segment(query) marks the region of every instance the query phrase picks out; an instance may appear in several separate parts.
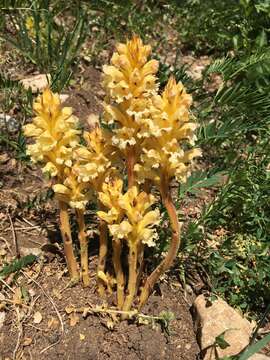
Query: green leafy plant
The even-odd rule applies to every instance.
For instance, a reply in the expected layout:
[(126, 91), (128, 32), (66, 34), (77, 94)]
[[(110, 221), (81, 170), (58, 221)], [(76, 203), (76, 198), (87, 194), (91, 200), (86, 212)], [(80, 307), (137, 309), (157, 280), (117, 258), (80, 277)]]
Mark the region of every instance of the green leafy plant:
[(228, 0), (226, 2), (211, 0), (180, 0), (172, 2), (173, 12), (177, 14), (176, 19), (176, 26), (186, 47), (193, 50), (197, 51), (197, 53), (224, 53), (231, 49), (244, 54), (247, 51), (252, 52), (254, 48), (262, 48), (266, 46), (268, 42), (269, 20), (269, 2), (266, 0), (262, 1), (258, 0), (238, 0), (240, 1)]
[(23, 8), (16, 6), (11, 6), (2, 10), (5, 14), (6, 24), (1, 32), (0, 36), (14, 47), (26, 58), (36, 65), (41, 72), (50, 74), (52, 81), (52, 87), (56, 90), (61, 90), (70, 80), (72, 73), (72, 68), (79, 50), (85, 39), (86, 21), (85, 15), (81, 6), (78, 7), (72, 20), (71, 25), (62, 25), (57, 19), (60, 13), (64, 12), (65, 8), (60, 8), (47, 0), (27, 2)]
[(37, 259), (38, 258), (34, 255), (30, 254), (31, 255), (27, 255), (19, 259), (14, 260), (11, 264), (5, 265), (0, 271), (0, 277), (4, 278), (11, 274), (12, 273), (19, 271), (29, 265), (32, 265)]
[[(26, 148), (25, 139), (21, 128), (25, 120), (31, 113), (32, 101), (33, 99), (31, 90), (26, 91), (18, 81), (12, 80), (0, 72), (0, 98), (2, 99), (0, 107), (1, 116), (0, 133), (0, 148), (13, 151), (17, 159), (22, 161), (26, 161), (30, 158), (26, 154)], [(14, 116), (14, 114), (9, 121), (5, 120), (6, 115), (14, 108), (14, 102), (21, 111)]]

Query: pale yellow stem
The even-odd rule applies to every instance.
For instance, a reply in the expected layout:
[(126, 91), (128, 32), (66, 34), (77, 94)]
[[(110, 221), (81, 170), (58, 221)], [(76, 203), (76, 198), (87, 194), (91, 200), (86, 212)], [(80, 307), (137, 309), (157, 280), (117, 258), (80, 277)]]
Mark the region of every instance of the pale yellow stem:
[(144, 245), (141, 241), (138, 245), (138, 261), (137, 259), (138, 265), (138, 273), (137, 278), (136, 291), (137, 291), (140, 285), (141, 277), (143, 271), (144, 253)]
[[(99, 241), (99, 252), (98, 269), (97, 273), (99, 274), (101, 272), (105, 274), (106, 260), (106, 258), (108, 250), (108, 240), (107, 223), (103, 220), (99, 219), (99, 234), (100, 232)], [(98, 278), (98, 291), (100, 295), (100, 296), (104, 296), (105, 290), (105, 286), (104, 281), (100, 278)], [(101, 203), (99, 205), (100, 209), (104, 209)]]
[(113, 262), (116, 279), (117, 285), (117, 306), (118, 310), (121, 310), (123, 306), (124, 302), (124, 295), (125, 279), (122, 267), (121, 258), (122, 248), (122, 244), (120, 240), (118, 239), (113, 239)]
[[(123, 308), (123, 311), (129, 311), (132, 305), (134, 297), (136, 293), (137, 275), (137, 261), (138, 257), (137, 250), (137, 244), (134, 245), (132, 244), (129, 249), (129, 274), (128, 289), (128, 293), (125, 300)], [(124, 316), (123, 314), (123, 318), (126, 318), (125, 314)]]
[(162, 274), (170, 268), (173, 262), (177, 255), (179, 249), (180, 243), (180, 226), (175, 206), (174, 206), (170, 192), (169, 185), (169, 181), (165, 174), (161, 179), (160, 190), (163, 204), (167, 210), (170, 221), (172, 231), (172, 235), (171, 242), (168, 252), (165, 258), (151, 274), (147, 279), (140, 296), (140, 300), (139, 309), (141, 309), (146, 302), (155, 284), (158, 280)]
[(88, 241), (86, 236), (85, 229), (84, 212), (81, 210), (77, 210), (76, 213), (79, 229), (79, 238), (80, 246), (81, 264), (82, 278), (83, 284), (85, 287), (89, 286), (90, 282), (89, 274), (88, 259)]
[(77, 282), (79, 279), (78, 267), (75, 256), (74, 255), (70, 225), (69, 221), (68, 208), (66, 203), (61, 201), (59, 201), (60, 215), (60, 226), (62, 238), (64, 246), (64, 252), (66, 259), (68, 269), (71, 279), (72, 282)]

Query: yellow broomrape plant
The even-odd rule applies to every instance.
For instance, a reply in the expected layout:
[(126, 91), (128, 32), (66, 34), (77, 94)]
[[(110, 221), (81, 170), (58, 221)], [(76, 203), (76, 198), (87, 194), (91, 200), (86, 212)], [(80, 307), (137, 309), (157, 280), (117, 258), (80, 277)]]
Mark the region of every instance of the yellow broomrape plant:
[[(27, 153), (31, 158), (33, 162), (38, 162), (43, 165), (42, 172), (47, 173), (52, 177), (56, 177), (56, 182), (62, 184), (65, 180), (65, 169), (72, 167), (72, 155), (73, 149), (78, 145), (80, 133), (78, 129), (78, 119), (72, 113), (72, 109), (68, 107), (62, 107), (59, 95), (53, 93), (47, 88), (36, 100), (33, 105), (35, 116), (32, 122), (24, 127), (24, 133), (26, 137), (32, 137), (35, 143), (27, 146)], [(79, 279), (77, 262), (74, 255), (67, 205), (65, 201), (59, 200), (61, 232), (64, 245), (64, 249), (71, 280), (75, 282)]]
[(147, 45), (143, 45), (142, 41), (139, 37), (135, 36), (125, 44), (117, 44), (117, 51), (112, 55), (111, 64), (103, 66), (103, 84), (107, 94), (104, 105), (105, 114), (103, 119), (109, 124), (114, 124), (112, 139), (112, 143), (117, 146), (126, 159), (126, 164), (128, 175), (128, 181), (129, 187), (134, 186), (134, 176), (133, 169), (138, 157), (140, 153), (140, 145), (148, 115), (148, 103), (151, 97), (156, 91), (157, 87), (155, 75), (158, 69), (158, 62), (154, 60), (147, 61), (151, 51), (151, 47)]
[(90, 280), (89, 276), (88, 263), (88, 243), (85, 231), (85, 227), (84, 216), (85, 208), (87, 204), (91, 197), (91, 193), (89, 189), (89, 184), (79, 182), (77, 177), (72, 169), (66, 168), (64, 172), (65, 174), (65, 179), (63, 184), (55, 184), (53, 187), (56, 197), (60, 203), (68, 204), (70, 207), (75, 209), (79, 230), (80, 253), (81, 257), (81, 262), (82, 280), (84, 286), (89, 286)]
[[(112, 161), (115, 160), (115, 149), (111, 144), (111, 140), (110, 133), (98, 127), (96, 127), (89, 132), (84, 132), (83, 136), (87, 146), (80, 146), (73, 152), (76, 159), (76, 162), (73, 168), (78, 177), (79, 181), (85, 184), (91, 185), (91, 187), (96, 193), (100, 191), (104, 182), (106, 177), (115, 170), (112, 165)], [(105, 291), (104, 286), (106, 259), (108, 249), (107, 228), (106, 222), (101, 219), (100, 221), (99, 228), (100, 236), (98, 270), (98, 286), (100, 295), (103, 296)], [(103, 208), (101, 203), (99, 207)]]
[[(109, 184), (104, 184), (103, 191), (99, 193), (100, 200), (106, 207), (110, 209), (108, 212), (98, 212), (98, 216), (108, 223), (108, 226), (113, 239), (114, 259), (114, 264), (117, 282), (118, 300), (118, 308), (128, 312), (132, 305), (133, 300), (136, 293), (139, 273), (137, 267), (138, 255), (138, 251), (144, 243), (149, 246), (154, 246), (157, 238), (157, 233), (153, 227), (159, 223), (160, 215), (158, 210), (148, 210), (155, 201), (154, 197), (144, 192), (139, 193), (137, 186), (132, 187), (124, 194), (122, 194), (123, 182), (119, 179), (111, 181)], [(124, 279), (121, 262), (121, 242), (126, 241), (129, 249), (129, 274), (126, 298), (124, 300)]]
[(185, 182), (189, 173), (190, 163), (193, 158), (201, 155), (201, 151), (198, 148), (187, 150), (187, 146), (194, 145), (196, 124), (190, 120), (189, 108), (192, 102), (191, 96), (186, 93), (185, 89), (181, 83), (176, 83), (175, 79), (171, 76), (161, 96), (158, 95), (153, 98), (153, 103), (157, 110), (155, 117), (155, 124), (156, 130), (151, 138), (145, 140), (143, 144), (143, 148), (139, 163), (135, 165), (134, 169), (138, 177), (138, 181), (145, 181), (145, 179), (149, 179), (158, 186), (163, 204), (167, 210), (170, 220), (172, 231), (172, 237), (171, 244), (166, 257), (148, 278), (142, 290), (140, 298), (140, 308), (144, 305), (154, 285), (160, 277), (172, 264), (177, 254), (180, 244), (180, 226), (176, 210), (170, 192), (170, 184), (173, 178), (180, 182)]
[[(42, 171), (54, 178), (53, 190), (59, 202), (61, 229), (65, 254), (70, 275), (73, 282), (78, 280), (78, 268), (73, 250), (68, 211), (68, 207), (75, 209), (79, 230), (79, 237), (81, 252), (82, 281), (85, 286), (89, 285), (88, 256), (88, 244), (85, 227), (84, 214), (88, 203), (97, 197), (100, 236), (99, 257), (97, 273), (99, 295), (104, 296), (106, 287), (110, 291), (115, 282), (117, 290), (117, 308), (125, 312), (129, 311), (138, 299), (140, 310), (146, 302), (155, 284), (163, 273), (172, 265), (180, 246), (180, 225), (171, 192), (171, 181), (185, 182), (190, 173), (193, 159), (201, 155), (201, 151), (194, 147), (196, 124), (190, 113), (192, 99), (181, 82), (177, 83), (173, 77), (170, 78), (163, 92), (159, 92), (157, 77), (158, 61), (149, 59), (151, 47), (144, 44), (138, 36), (134, 36), (130, 41), (117, 45), (110, 64), (103, 67), (103, 85), (106, 91), (106, 96), (104, 100), (103, 127), (96, 126), (88, 132), (79, 130), (79, 121), (72, 113), (72, 108), (62, 106), (58, 95), (46, 88), (33, 104), (35, 115), (32, 122), (24, 127), (25, 135), (34, 139), (33, 144), (27, 146), (27, 152), (33, 161), (42, 164)], [(141, 274), (143, 269), (144, 247), (156, 246), (158, 235), (156, 229), (160, 221), (160, 212), (152, 207), (156, 201), (151, 191), (154, 187), (159, 191), (162, 202), (167, 211), (172, 231), (172, 238), (166, 256), (141, 285)], [(115, 276), (112, 281), (106, 266), (110, 259), (108, 251), (110, 238), (112, 242), (112, 260)], [(126, 252), (122, 249), (128, 249), (128, 271), (126, 275), (122, 262)], [(125, 183), (125, 171), (127, 175), (127, 187)]]

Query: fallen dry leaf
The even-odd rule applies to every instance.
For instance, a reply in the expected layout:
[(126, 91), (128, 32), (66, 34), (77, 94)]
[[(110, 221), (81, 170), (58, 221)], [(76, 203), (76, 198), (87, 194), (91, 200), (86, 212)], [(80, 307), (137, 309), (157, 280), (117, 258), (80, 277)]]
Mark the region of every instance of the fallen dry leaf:
[(48, 321), (48, 328), (52, 330), (56, 330), (57, 329), (59, 325), (59, 321), (54, 317), (51, 317)]
[(27, 247), (20, 247), (20, 252), (22, 256), (33, 255), (38, 256), (38, 257), (42, 254), (42, 250), (39, 248), (35, 247), (31, 248)]
[(42, 315), (38, 310), (36, 313), (35, 311), (34, 318), (34, 322), (35, 324), (39, 324), (42, 320)]
[(28, 291), (31, 297), (34, 297), (36, 295), (36, 291), (32, 288), (31, 287)]
[(0, 330), (4, 324), (5, 318), (6, 317), (6, 313), (4, 311), (0, 311)]
[(99, 118), (98, 115), (97, 115), (93, 113), (91, 113), (87, 118), (87, 120), (86, 120), (90, 128), (94, 128), (99, 122)]
[(78, 315), (74, 313), (71, 313), (69, 316), (70, 322), (70, 326), (72, 326), (72, 327), (76, 325), (79, 321), (80, 320)]
[(67, 314), (72, 314), (70, 313), (74, 312), (75, 308), (73, 305), (69, 305), (65, 307), (65, 310)]
[(16, 305), (21, 305), (22, 303), (22, 296), (21, 289), (22, 288), (18, 287), (14, 290), (13, 299), (13, 303)]
[(69, 97), (69, 95), (67, 94), (60, 94), (60, 99), (63, 104)]
[(0, 250), (0, 256), (5, 256), (7, 253), (7, 251), (3, 248), (1, 249)]
[(57, 290), (55, 289), (54, 288), (52, 292), (55, 297), (59, 300), (63, 299), (62, 298), (62, 294)]
[(28, 337), (27, 337), (25, 338), (24, 339), (22, 345), (25, 346), (29, 346), (32, 342), (33, 341), (32, 338)]
[[(3, 164), (5, 163), (10, 159), (8, 154), (6, 153), (2, 153), (4, 154), (0, 154), (0, 163)], [(0, 118), (1, 118), (3, 114), (0, 114)]]
[(80, 333), (79, 337), (80, 335), (80, 341), (84, 341), (85, 339), (85, 335)]

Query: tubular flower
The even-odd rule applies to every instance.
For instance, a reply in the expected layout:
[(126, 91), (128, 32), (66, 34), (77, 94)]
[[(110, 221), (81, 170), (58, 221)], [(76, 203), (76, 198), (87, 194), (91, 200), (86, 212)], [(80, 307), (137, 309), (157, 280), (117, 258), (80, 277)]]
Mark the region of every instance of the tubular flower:
[(143, 45), (142, 40), (137, 36), (135, 36), (125, 44), (118, 44), (116, 47), (117, 51), (113, 55), (111, 61), (111, 65), (106, 65), (103, 67), (104, 77), (104, 85), (108, 92), (109, 97), (118, 103), (120, 103), (131, 98), (137, 98), (142, 96), (146, 96), (153, 93), (157, 88), (155, 74), (158, 69), (158, 62), (154, 60), (147, 61), (151, 51), (151, 47), (148, 45)]
[(76, 176), (73, 171), (68, 168), (67, 167), (64, 171), (65, 180), (64, 180), (63, 184), (55, 184), (53, 187), (57, 199), (70, 205), (70, 207), (75, 209), (84, 210), (89, 200), (90, 200), (91, 194), (89, 190), (89, 185), (85, 183), (79, 182)]
[(189, 119), (189, 108), (192, 102), (191, 96), (186, 93), (185, 89), (181, 83), (176, 83), (175, 79), (171, 77), (162, 95), (158, 95), (153, 98), (153, 104), (156, 108), (155, 116), (153, 118), (153, 129), (151, 138), (144, 141), (143, 146), (143, 152), (140, 158), (140, 163), (136, 164), (134, 169), (141, 181), (147, 178), (159, 183), (161, 173), (165, 174), (168, 179), (175, 177), (178, 181), (185, 182), (189, 169), (188, 165), (193, 158), (202, 154), (199, 149), (184, 150), (187, 144), (193, 145), (195, 138), (194, 130), (196, 129), (196, 124)]
[(122, 210), (119, 204), (119, 199), (122, 194), (123, 185), (123, 181), (118, 178), (109, 178), (102, 184), (102, 192), (99, 192), (98, 196), (100, 201), (105, 207), (110, 209), (108, 212), (98, 211), (97, 214), (100, 218), (109, 224), (112, 224), (122, 218)]
[(74, 167), (74, 171), (78, 177), (78, 181), (85, 183), (90, 182), (96, 190), (100, 190), (101, 185), (107, 173), (111, 167), (111, 162), (108, 157), (113, 158), (115, 152), (113, 148), (110, 144), (110, 138), (108, 133), (102, 130), (98, 126), (89, 132), (84, 132), (83, 137), (86, 142), (86, 146), (81, 146), (77, 148), (74, 152), (74, 156), (76, 160)]
[(156, 73), (158, 69), (158, 62), (154, 60), (147, 61), (151, 51), (151, 47), (144, 45), (139, 37), (135, 36), (125, 44), (117, 44), (117, 50), (113, 55), (111, 61), (111, 65), (103, 67), (103, 84), (107, 92), (107, 97), (105, 100), (104, 108), (105, 112), (104, 117), (105, 121), (110, 124), (115, 124), (113, 131), (112, 143), (125, 153), (127, 148), (134, 147), (140, 143), (139, 139), (148, 136), (148, 125), (150, 114), (149, 107), (152, 105), (151, 98), (157, 91)]
[(27, 153), (34, 162), (42, 162), (44, 165), (43, 172), (47, 172), (52, 176), (60, 175), (64, 168), (65, 167), (72, 167), (72, 154), (73, 148), (77, 146), (79, 141), (80, 130), (78, 130), (78, 119), (72, 113), (72, 108), (68, 107), (62, 107), (61, 104), (59, 95), (51, 92), (49, 88), (44, 90), (42, 95), (37, 98), (33, 105), (33, 108), (36, 115), (34, 118), (32, 123), (24, 126), (24, 132), (25, 136), (34, 138), (35, 143), (27, 146)]
[[(127, 219), (126, 221), (129, 225), (129, 229), (131, 230), (127, 239), (132, 245), (138, 244), (141, 242), (149, 246), (155, 246), (155, 241), (158, 237), (157, 233), (153, 227), (159, 224), (160, 218), (160, 214), (158, 209), (152, 210), (149, 211), (149, 208), (154, 204), (155, 200), (154, 196), (150, 194), (144, 192), (138, 193), (138, 189), (136, 186), (132, 186), (119, 200), (119, 205), (124, 211)], [(121, 227), (122, 223), (120, 223), (119, 228), (119, 234), (121, 234)], [(117, 227), (113, 230), (116, 231)]]
[[(144, 192), (139, 193), (137, 187), (133, 186), (123, 195), (118, 191), (113, 194), (117, 195), (108, 197), (108, 193), (103, 192), (99, 194), (101, 202), (109, 209), (108, 213), (104, 212), (98, 212), (98, 216), (107, 222), (111, 235), (116, 239), (124, 239), (128, 241), (129, 246), (137, 246), (140, 242), (149, 246), (154, 246), (158, 235), (153, 227), (159, 223), (160, 215), (158, 210), (147, 210), (152, 206), (155, 201), (154, 197)], [(104, 188), (103, 191), (107, 189)]]

